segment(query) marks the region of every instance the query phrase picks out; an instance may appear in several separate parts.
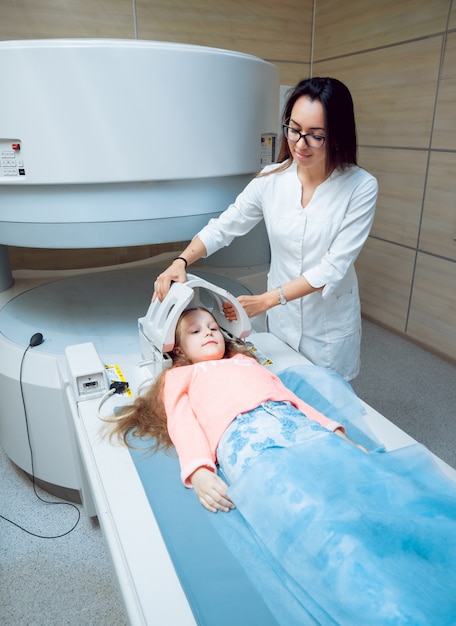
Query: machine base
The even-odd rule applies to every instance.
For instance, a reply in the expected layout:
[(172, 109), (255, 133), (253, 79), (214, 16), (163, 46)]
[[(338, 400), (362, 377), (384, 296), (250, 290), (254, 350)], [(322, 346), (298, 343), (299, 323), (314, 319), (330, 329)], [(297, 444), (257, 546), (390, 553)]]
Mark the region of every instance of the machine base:
[[(19, 280), (10, 290), (1, 294), (0, 305), (0, 349), (3, 357), (0, 366), (0, 439), (7, 456), (28, 474), (32, 475), (32, 463), (27, 433), (28, 428), (33, 456), (33, 472), (36, 482), (49, 492), (72, 501), (77, 501), (82, 484), (78, 451), (75, 445), (67, 397), (64, 389), (66, 373), (65, 347), (92, 341), (105, 366), (115, 366), (120, 357), (136, 358), (139, 353), (138, 319), (148, 309), (155, 279), (161, 267), (122, 267), (89, 272), (49, 281), (30, 287), (30, 283), (20, 292)], [(196, 270), (196, 274), (213, 282), (237, 296), (251, 291), (238, 282), (225, 276)], [(41, 345), (30, 347), (30, 338), (39, 331), (45, 339)]]

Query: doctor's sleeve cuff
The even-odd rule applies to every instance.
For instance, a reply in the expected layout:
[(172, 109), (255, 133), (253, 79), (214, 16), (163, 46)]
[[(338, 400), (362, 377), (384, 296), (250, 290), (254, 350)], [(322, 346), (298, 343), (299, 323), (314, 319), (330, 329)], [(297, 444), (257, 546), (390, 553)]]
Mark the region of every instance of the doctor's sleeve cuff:
[(333, 274), (333, 278), (329, 278), (328, 272), (324, 272), (322, 266), (312, 268), (303, 273), (304, 276), (309, 284), (316, 289), (321, 289), (321, 295), (323, 299), (326, 298), (335, 292), (344, 277), (338, 272), (336, 276), (334, 276), (335, 271), (331, 268), (330, 273)]
[(334, 287), (317, 267), (315, 267), (303, 273), (304, 277), (311, 286), (316, 289), (320, 289), (323, 288), (321, 294), (323, 298), (329, 295), (334, 291)]

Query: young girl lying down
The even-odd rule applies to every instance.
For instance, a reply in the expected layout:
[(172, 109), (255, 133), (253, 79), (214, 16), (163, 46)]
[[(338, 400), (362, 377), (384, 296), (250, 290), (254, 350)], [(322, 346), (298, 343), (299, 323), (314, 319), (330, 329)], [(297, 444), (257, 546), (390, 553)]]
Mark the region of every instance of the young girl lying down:
[(131, 410), (117, 421), (113, 431), (126, 441), (129, 433), (154, 437), (156, 449), (175, 446), (180, 463), (182, 482), (188, 487), (193, 487), (202, 505), (210, 511), (227, 511), (235, 507), (227, 494), (227, 485), (217, 474), (217, 463), (230, 483), (266, 449), (273, 446), (287, 447), (310, 437), (316, 437), (324, 430), (329, 430), (352, 443), (345, 434), (343, 427), (307, 404), (286, 388), (279, 378), (257, 362), (250, 351), (242, 344), (225, 338), (212, 314), (204, 308), (184, 310), (176, 327), (175, 346), (171, 354), (173, 366), (162, 374), (146, 395), (137, 399)]
[[(292, 393), (277, 377), (257, 362), (242, 344), (226, 340), (213, 316), (203, 308), (184, 311), (177, 325), (171, 367), (161, 375), (147, 393), (114, 422), (114, 433), (129, 444), (129, 435), (150, 436), (153, 449), (176, 447), (184, 485), (193, 487), (202, 505), (210, 512), (224, 511), (230, 514), (209, 517), (261, 593), (278, 623), (284, 626), (430, 626), (456, 626), (456, 484), (437, 469), (428, 450), (419, 444), (391, 452), (367, 451), (348, 439), (341, 424), (330, 419)], [(219, 468), (228, 483), (219, 476)]]

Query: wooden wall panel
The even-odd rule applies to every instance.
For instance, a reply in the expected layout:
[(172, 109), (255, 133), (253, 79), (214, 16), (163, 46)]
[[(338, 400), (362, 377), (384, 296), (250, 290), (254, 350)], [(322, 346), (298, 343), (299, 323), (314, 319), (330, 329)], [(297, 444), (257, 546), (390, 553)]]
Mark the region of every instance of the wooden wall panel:
[(453, 1), (449, 22), (449, 27), (448, 25), (449, 30), (453, 30), (456, 29), (456, 5)]
[(310, 63), (296, 63), (274, 62), (275, 65), (279, 68), (280, 74), (280, 85), (293, 86), (303, 79), (311, 76), (311, 67)]
[(432, 149), (447, 149), (456, 150), (456, 126), (455, 122), (456, 112), (456, 32), (448, 33), (445, 49), (443, 68), (439, 88), (432, 144)]
[(364, 315), (402, 333), (405, 329), (412, 279), (415, 254), (412, 250), (391, 243), (369, 238), (356, 262), (356, 267), (359, 281), (362, 311)]
[(222, 48), (252, 54), (268, 60), (301, 63), (309, 59), (311, 42), (312, 0), (305, 0), (301, 2), (285, 1), (278, 4), (272, 0), (247, 0), (242, 2), (231, 0), (164, 0), (160, 2), (145, 0), (137, 0), (138, 36), (142, 39), (163, 40)]
[[(344, 81), (353, 93), (359, 133), (360, 164), (377, 176), (380, 185), (377, 212), (371, 235), (357, 262), (364, 314), (369, 317), (416, 340), (430, 349), (456, 360), (453, 339), (455, 320), (454, 295), (456, 291), (456, 127), (454, 122), (456, 107), (456, 33), (448, 30), (456, 28), (456, 5), (448, 1), (406, 0), (400, 4), (387, 0), (354, 0), (348, 7), (332, 0), (317, 0), (313, 75), (332, 75)], [(433, 306), (425, 297), (427, 284), (440, 269), (441, 274), (432, 289)], [(439, 312), (432, 319), (432, 334), (425, 329), (431, 322), (433, 308)], [(448, 332), (449, 340), (446, 347), (444, 337)], [(450, 331), (450, 311), (453, 327)]]
[(359, 164), (369, 171), (377, 178), (379, 185), (379, 194), (374, 224), (370, 235), (404, 245), (417, 247), (425, 182), (427, 155), (426, 151), (398, 150), (365, 147), (359, 150)]
[[(432, 254), (445, 257), (456, 262), (456, 152), (440, 153), (431, 154), (430, 166), (428, 178), (419, 246), (420, 250), (426, 251)], [(451, 289), (456, 293), (456, 279)], [(455, 311), (454, 322), (456, 327), (456, 313)]]
[(15, 40), (49, 38), (134, 38), (134, 33), (133, 5), (131, 0), (59, 0), (0, 0), (0, 40)]
[(398, 147), (429, 148), (442, 42), (442, 37), (434, 37), (362, 54), (315, 63), (314, 74), (330, 75), (340, 79), (350, 88), (354, 99), (359, 135), (359, 143), (363, 145)]
[(418, 254), (417, 265), (411, 304), (411, 308), (407, 332), (409, 336), (415, 339), (430, 349), (456, 360), (456, 264), (425, 254)]
[(317, 61), (324, 59), (343, 56), (352, 53), (390, 45), (444, 31), (446, 26), (450, 0), (400, 0), (352, 0), (348, 2), (340, 2), (340, 0), (317, 0), (317, 27), (315, 41), (315, 57)]

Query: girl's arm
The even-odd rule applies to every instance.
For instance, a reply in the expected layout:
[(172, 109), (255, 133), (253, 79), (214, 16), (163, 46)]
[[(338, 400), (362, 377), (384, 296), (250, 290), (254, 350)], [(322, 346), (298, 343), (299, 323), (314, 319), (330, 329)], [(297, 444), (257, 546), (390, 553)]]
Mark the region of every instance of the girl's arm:
[(188, 395), (189, 380), (194, 370), (191, 366), (172, 368), (166, 371), (163, 390), (163, 399), (167, 420), (167, 427), (170, 438), (174, 445), (178, 456), (181, 470), (181, 479), (186, 487), (192, 487), (190, 477), (198, 469), (202, 467), (211, 468), (216, 472), (215, 454), (211, 449), (206, 434), (201, 426), (194, 413)]
[(308, 418), (314, 420), (324, 427), (330, 430), (343, 439), (367, 453), (369, 452), (364, 447), (350, 439), (345, 433), (345, 428), (339, 423), (331, 419), (310, 405), (305, 402), (300, 398), (296, 396), (297, 404), (298, 409), (302, 411)]
[(226, 512), (236, 507), (229, 498), (226, 493), (228, 487), (224, 481), (211, 469), (204, 467), (200, 467), (191, 475), (189, 479), (202, 506), (211, 512), (216, 513), (218, 510)]
[(339, 428), (338, 428), (334, 431), (336, 435), (337, 435), (356, 447), (363, 451), (363, 452), (368, 453), (368, 451), (366, 448), (350, 439), (345, 433), (343, 429)]

